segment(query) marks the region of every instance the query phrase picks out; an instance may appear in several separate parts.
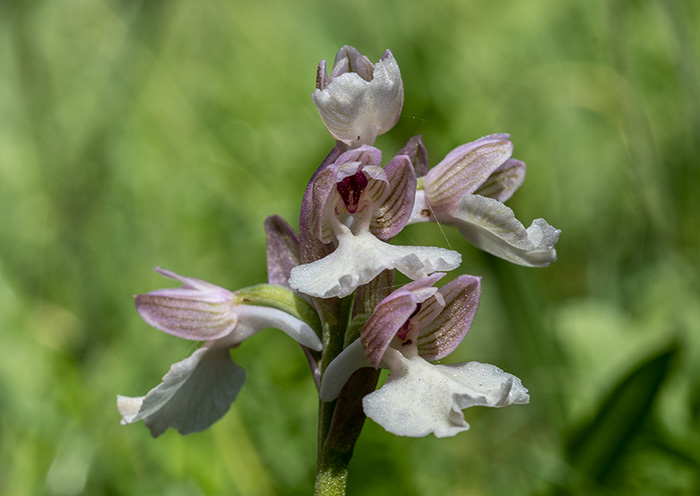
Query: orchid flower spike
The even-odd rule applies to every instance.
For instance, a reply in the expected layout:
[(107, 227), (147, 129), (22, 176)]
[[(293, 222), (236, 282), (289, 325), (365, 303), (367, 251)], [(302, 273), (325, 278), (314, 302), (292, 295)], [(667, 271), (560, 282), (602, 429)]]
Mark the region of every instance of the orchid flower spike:
[(365, 144), (373, 144), (377, 136), (390, 130), (399, 119), (403, 103), (403, 85), (398, 65), (391, 51), (386, 50), (379, 62), (372, 64), (369, 59), (350, 46), (345, 46), (337, 53), (331, 74), (327, 74), (325, 59), (318, 65), (316, 88), (312, 98), (328, 131), (335, 139), (344, 143), (352, 149)]
[(438, 437), (452, 436), (469, 428), (461, 410), (477, 405), (495, 407), (529, 403), (529, 395), (519, 379), (493, 365), (476, 362), (461, 363), (449, 365), (432, 365), (430, 361), (442, 359), (454, 350), (463, 340), (471, 325), (480, 301), (480, 277), (462, 275), (438, 290), (432, 285), (445, 274), (437, 274), (408, 284), (392, 293), (378, 304), (362, 329), (360, 337), (336, 357), (329, 365), (323, 376), (320, 394), (322, 401), (331, 401), (337, 397), (344, 384), (357, 369), (368, 366), (389, 368), (390, 374), (384, 386), (363, 398), (363, 407), (365, 414), (393, 434), (420, 438), (431, 433)]
[(396, 269), (412, 279), (422, 278), (436, 271), (452, 270), (461, 263), (461, 255), (454, 251), (436, 247), (400, 246), (391, 245), (385, 242), (403, 229), (411, 213), (415, 194), (416, 179), (409, 157), (397, 154), (384, 169), (381, 165), (381, 150), (365, 144), (359, 148), (347, 151), (316, 174), (304, 197), (302, 211), (310, 212), (310, 218), (302, 220), (310, 224), (310, 229), (317, 242), (336, 245), (335, 251), (318, 260), (291, 268), (289, 283), (290, 287), (308, 295), (323, 298), (349, 296), (358, 286), (368, 283), (384, 270)]
[(454, 149), (437, 165), (421, 178), (423, 189), (417, 192), (413, 211), (409, 223), (424, 222), (438, 222), (456, 226), (462, 235), (478, 248), (516, 264), (534, 267), (544, 267), (557, 260), (555, 247), (561, 232), (542, 219), (535, 219), (527, 230), (516, 218), (512, 210), (504, 204), (522, 183), (525, 176), (525, 163), (511, 158), (513, 145), (508, 134), (493, 134)]
[(143, 420), (156, 438), (170, 426), (183, 434), (204, 430), (223, 416), (237, 396), (245, 380), (245, 370), (233, 362), (228, 351), (263, 329), (270, 327), (278, 328), (303, 345), (318, 351), (322, 348), (321, 342), (312, 328), (299, 319), (279, 309), (252, 305), (242, 303), (236, 293), (197, 279), (184, 277), (156, 267), (158, 273), (182, 283), (181, 287), (156, 291), (135, 297), (137, 311), (147, 323), (157, 329), (184, 339), (204, 342), (202, 346), (186, 359), (172, 365), (160, 384), (143, 397), (130, 397), (118, 396), (118, 407), (124, 425)]

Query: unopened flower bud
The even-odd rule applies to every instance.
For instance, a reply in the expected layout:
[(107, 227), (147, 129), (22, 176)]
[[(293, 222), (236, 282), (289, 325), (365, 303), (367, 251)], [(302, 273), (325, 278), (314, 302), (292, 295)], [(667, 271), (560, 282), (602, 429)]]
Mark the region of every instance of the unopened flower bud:
[(372, 145), (378, 135), (385, 133), (393, 127), (399, 119), (403, 102), (403, 85), (398, 65), (390, 50), (386, 51), (378, 63), (372, 64), (367, 57), (362, 55), (353, 47), (345, 46), (337, 53), (331, 74), (327, 76), (326, 61), (322, 61), (318, 66), (316, 89), (311, 96), (327, 129), (334, 138), (353, 148), (366, 144)]

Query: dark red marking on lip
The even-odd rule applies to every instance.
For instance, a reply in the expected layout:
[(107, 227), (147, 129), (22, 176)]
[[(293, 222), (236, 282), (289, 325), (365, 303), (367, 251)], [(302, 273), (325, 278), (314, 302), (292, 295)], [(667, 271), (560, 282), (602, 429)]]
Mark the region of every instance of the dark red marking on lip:
[(357, 210), (359, 206), (360, 196), (368, 183), (368, 179), (362, 171), (358, 171), (358, 172), (341, 180), (337, 185), (337, 189), (344, 203), (346, 209), (350, 214), (354, 214)]
[(410, 339), (406, 340), (406, 336), (407, 336), (410, 329), (410, 324), (413, 317), (417, 315), (420, 310), (422, 305), (421, 303), (417, 303), (416, 308), (399, 330), (397, 331), (396, 335), (399, 339), (404, 340), (402, 344), (405, 345), (412, 344)]

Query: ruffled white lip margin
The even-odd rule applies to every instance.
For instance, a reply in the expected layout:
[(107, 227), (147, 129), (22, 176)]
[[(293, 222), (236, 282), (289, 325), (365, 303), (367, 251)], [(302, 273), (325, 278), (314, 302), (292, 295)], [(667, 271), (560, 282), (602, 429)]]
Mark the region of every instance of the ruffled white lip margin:
[(338, 235), (338, 246), (333, 253), (317, 261), (295, 267), (291, 272), (289, 283), (292, 288), (311, 296), (324, 298), (349, 296), (358, 286), (368, 283), (384, 270), (396, 269), (413, 280), (428, 276), (435, 271), (447, 271), (457, 268), (461, 262), (461, 256), (458, 252), (438, 247), (396, 246), (381, 241), (368, 231), (353, 235), (349, 230)]
[(182, 435), (204, 430), (224, 415), (238, 394), (245, 381), (245, 370), (231, 360), (228, 348), (214, 341), (206, 344), (197, 350), (189, 357), (172, 365), (169, 371), (163, 378), (162, 383), (150, 391), (146, 396), (138, 397), (117, 396), (117, 406), (124, 425), (143, 420), (155, 438), (169, 427), (176, 428)]
[[(437, 437), (448, 437), (469, 429), (469, 424), (465, 421), (462, 410), (474, 406), (502, 407), (514, 404), (525, 404), (529, 402), (529, 396), (520, 379), (493, 365), (477, 362), (471, 362), (448, 365), (433, 365), (418, 356), (407, 358), (402, 356), (392, 358), (401, 360), (401, 365), (392, 367), (389, 377), (383, 387), (363, 398), (363, 406), (365, 414), (389, 432), (399, 436), (422, 437), (432, 433)], [(398, 350), (387, 350), (399, 355)]]
[(141, 397), (117, 396), (117, 405), (124, 425), (143, 420), (155, 438), (171, 426), (183, 435), (204, 430), (222, 417), (236, 398), (245, 381), (245, 370), (232, 361), (229, 350), (263, 329), (270, 327), (278, 328), (300, 343), (317, 351), (322, 350), (322, 343), (314, 331), (304, 322), (280, 310), (263, 306), (239, 305), (234, 308), (238, 323), (229, 334), (219, 339), (206, 342), (189, 357), (172, 365), (160, 384)]
[[(548, 224), (544, 219), (535, 219), (527, 230), (516, 218), (512, 210), (498, 200), (478, 195), (466, 195), (452, 213), (450, 222), (454, 224), (463, 236), (476, 246), (494, 255), (516, 264), (533, 267), (544, 267), (557, 260), (555, 247), (561, 231)], [(437, 220), (442, 220), (439, 215)]]
[[(493, 365), (479, 362), (470, 362), (447, 365), (433, 365), (416, 354), (408, 358), (395, 348), (388, 348), (381, 368), (390, 367), (391, 372), (385, 384), (378, 390), (364, 397), (363, 406), (365, 414), (389, 432), (399, 436), (422, 437), (432, 433), (437, 437), (449, 437), (469, 429), (469, 425), (465, 420), (462, 410), (474, 406), (503, 407), (515, 404), (527, 404), (530, 398), (526, 389), (519, 378)], [(371, 366), (358, 339), (350, 345), (332, 361), (324, 375), (320, 392), (320, 400), (328, 402), (336, 398), (345, 383), (354, 371), (362, 367)]]

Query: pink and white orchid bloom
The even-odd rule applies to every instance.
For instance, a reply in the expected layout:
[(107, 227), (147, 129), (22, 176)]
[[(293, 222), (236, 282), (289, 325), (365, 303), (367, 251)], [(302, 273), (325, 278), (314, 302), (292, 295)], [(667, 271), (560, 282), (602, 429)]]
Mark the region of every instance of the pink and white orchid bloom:
[(544, 267), (556, 260), (555, 245), (561, 232), (542, 219), (535, 219), (527, 230), (504, 203), (523, 182), (525, 174), (525, 163), (511, 158), (513, 146), (508, 134), (493, 134), (456, 148), (422, 178), (424, 189), (417, 191), (413, 210), (409, 223), (426, 222), (438, 222), (456, 226), (462, 235), (478, 248), (516, 264), (534, 267)]
[(454, 251), (436, 247), (404, 246), (389, 245), (386, 241), (403, 229), (410, 215), (415, 194), (416, 178), (409, 158), (404, 155), (396, 155), (385, 168), (381, 168), (381, 152), (376, 148), (365, 145), (339, 155), (336, 160), (318, 171), (304, 197), (304, 209), (310, 212), (310, 229), (317, 243), (334, 244), (336, 250), (320, 259), (294, 267), (290, 272), (289, 284), (292, 288), (311, 296), (323, 298), (348, 296), (359, 286), (367, 283), (384, 270), (396, 269), (412, 279), (424, 277), (436, 271), (452, 270), (461, 263), (461, 255)]
[(372, 145), (378, 135), (385, 133), (395, 125), (400, 116), (404, 98), (403, 85), (398, 65), (391, 51), (386, 50), (379, 62), (372, 64), (368, 58), (362, 55), (353, 47), (345, 46), (337, 53), (332, 71), (328, 76), (325, 59), (319, 64), (317, 72), (317, 88), (311, 96), (327, 129), (334, 138), (351, 148), (356, 148), (365, 144)]
[(118, 396), (118, 408), (122, 416), (122, 424), (130, 424), (143, 419), (155, 438), (171, 427), (183, 434), (204, 430), (224, 415), (238, 394), (245, 380), (245, 370), (232, 361), (229, 350), (238, 346), (246, 339), (268, 327), (278, 328), (303, 345), (318, 351), (323, 348), (315, 331), (305, 323), (281, 310), (241, 303), (235, 293), (198, 279), (183, 277), (172, 272), (157, 268), (158, 273), (182, 283), (181, 287), (154, 291), (148, 294), (136, 296), (136, 308), (146, 322), (157, 329), (184, 339), (205, 342), (191, 356), (172, 365), (160, 384), (143, 397), (130, 397)]
[(437, 274), (408, 284), (392, 293), (378, 304), (362, 329), (360, 337), (337, 356), (324, 373), (320, 394), (322, 401), (331, 401), (337, 397), (348, 378), (360, 367), (372, 366), (390, 369), (390, 375), (383, 386), (363, 399), (364, 413), (394, 435), (422, 437), (432, 433), (438, 437), (452, 436), (469, 428), (461, 410), (473, 406), (501, 407), (529, 402), (529, 397), (520, 380), (493, 365), (475, 362), (446, 365), (434, 365), (428, 362), (444, 358), (460, 344), (470, 327), (479, 304), (480, 294), (480, 278), (463, 274), (438, 290), (432, 285), (445, 274)]
[[(378, 136), (390, 130), (400, 119), (405, 92), (397, 60), (388, 49), (376, 64), (352, 47), (346, 45), (338, 51), (329, 75), (325, 60), (319, 63), (312, 100), (335, 143), (305, 186), (297, 230), (281, 217), (272, 214), (265, 219), (267, 282), (232, 292), (206, 282), (156, 268), (157, 273), (179, 282), (181, 286), (136, 296), (136, 309), (147, 324), (173, 336), (203, 343), (188, 357), (172, 365), (160, 384), (141, 397), (117, 396), (117, 406), (125, 425), (142, 420), (155, 438), (171, 428), (185, 434), (204, 430), (224, 416), (245, 383), (246, 372), (231, 359), (231, 350), (266, 327), (280, 329), (300, 344), (319, 395), (317, 468), (315, 490), (317, 494), (344, 494), (352, 451), (368, 416), (393, 435), (450, 437), (470, 428), (462, 411), (473, 406), (501, 407), (529, 403), (529, 394), (519, 378), (495, 366), (473, 361), (446, 365), (433, 363), (447, 357), (459, 346), (472, 326), (481, 298), (481, 277), (462, 275), (441, 286), (436, 285), (449, 271), (457, 268), (463, 260), (459, 252), (435, 246), (398, 246), (389, 243), (410, 223), (435, 222), (454, 225), (474, 246), (522, 266), (545, 266), (557, 259), (555, 247), (560, 231), (538, 218), (526, 229), (504, 204), (525, 179), (525, 164), (512, 158), (513, 145), (508, 134), (493, 134), (455, 148), (431, 170), (421, 136), (413, 136), (384, 167), (380, 150), (373, 146)], [(401, 287), (395, 269), (411, 280)], [(389, 370), (387, 380), (378, 388), (382, 368)]]

